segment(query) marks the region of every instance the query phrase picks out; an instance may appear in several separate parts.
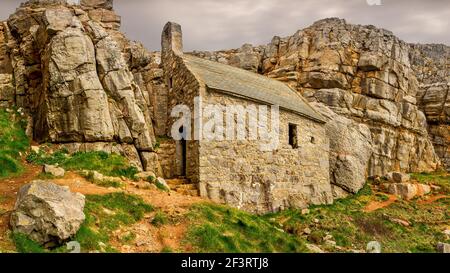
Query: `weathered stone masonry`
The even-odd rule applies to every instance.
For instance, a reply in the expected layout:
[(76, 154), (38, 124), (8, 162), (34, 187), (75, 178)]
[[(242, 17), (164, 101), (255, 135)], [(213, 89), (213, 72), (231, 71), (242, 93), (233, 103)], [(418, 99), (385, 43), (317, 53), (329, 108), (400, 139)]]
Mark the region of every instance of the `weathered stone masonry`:
[[(218, 202), (223, 202), (250, 211), (261, 213), (292, 207), (304, 207), (310, 204), (332, 203), (333, 199), (329, 177), (329, 142), (325, 134), (324, 122), (316, 120), (282, 109), (280, 115), (280, 146), (275, 151), (261, 152), (259, 140), (226, 140), (222, 141), (196, 140), (188, 141), (187, 150), (187, 163), (186, 176), (199, 185), (200, 195)], [(240, 105), (246, 107), (250, 105), (260, 105), (254, 101), (233, 96), (208, 87), (201, 75), (191, 67), (195, 61), (194, 57), (183, 56), (182, 50), (181, 29), (179, 25), (172, 23), (168, 23), (163, 31), (162, 44), (162, 59), (166, 80), (169, 87), (168, 112), (178, 104), (185, 104), (194, 112), (194, 97), (201, 96), (203, 104), (203, 111), (208, 104), (227, 106), (227, 105)], [(288, 144), (289, 133), (288, 128), (289, 123), (297, 125), (298, 147), (294, 148)], [(237, 80), (223, 72), (223, 81), (230, 81)], [(171, 117), (167, 125), (169, 132), (176, 118)], [(261, 77), (256, 75), (249, 73), (251, 77)], [(215, 67), (211, 69), (221, 69), (221, 67)], [(192, 119), (192, 125), (196, 120)]]
[[(280, 143), (277, 150), (265, 152), (260, 151), (259, 141), (203, 141), (200, 145), (200, 191), (202, 196), (206, 196), (217, 202), (223, 202), (247, 210), (261, 213), (293, 207), (305, 207), (311, 204), (322, 204), (331, 203), (333, 200), (329, 178), (329, 142), (323, 124), (301, 117), (296, 114), (282, 110), (280, 114)], [(230, 105), (242, 105), (246, 107), (254, 103), (245, 100), (228, 96), (209, 90), (204, 98), (204, 102), (223, 106)], [(288, 142), (288, 123), (297, 125), (298, 147), (294, 149)]]

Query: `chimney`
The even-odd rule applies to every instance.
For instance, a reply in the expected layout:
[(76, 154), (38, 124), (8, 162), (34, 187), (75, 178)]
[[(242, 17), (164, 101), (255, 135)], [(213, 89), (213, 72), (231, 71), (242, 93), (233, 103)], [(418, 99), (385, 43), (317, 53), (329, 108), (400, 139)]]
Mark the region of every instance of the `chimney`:
[(162, 34), (162, 41), (161, 39), (162, 47), (162, 56), (168, 56), (168, 54), (174, 54), (180, 56), (184, 55), (183, 54), (183, 49), (182, 32), (181, 27), (179, 24), (172, 22), (168, 22), (164, 27)]

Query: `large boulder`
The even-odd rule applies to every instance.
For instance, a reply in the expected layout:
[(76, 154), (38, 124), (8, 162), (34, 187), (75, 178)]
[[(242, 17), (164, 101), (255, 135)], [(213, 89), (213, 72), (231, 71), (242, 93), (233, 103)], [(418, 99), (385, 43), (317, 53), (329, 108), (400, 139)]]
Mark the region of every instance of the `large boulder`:
[(311, 104), (324, 116), (329, 120), (325, 126), (327, 134), (330, 140), (330, 173), (331, 183), (350, 193), (356, 193), (364, 187), (368, 173), (369, 161), (372, 155), (372, 140), (369, 128), (365, 124), (360, 124), (352, 120), (336, 114), (326, 106), (320, 103)]
[(59, 186), (50, 182), (37, 180), (30, 183), (22, 187), (19, 192), (14, 211), (11, 216), (10, 222), (14, 232), (26, 234), (31, 239), (45, 246), (55, 246), (69, 239), (76, 234), (85, 219), (83, 211), (85, 203), (85, 197), (81, 194), (71, 192), (68, 187)]

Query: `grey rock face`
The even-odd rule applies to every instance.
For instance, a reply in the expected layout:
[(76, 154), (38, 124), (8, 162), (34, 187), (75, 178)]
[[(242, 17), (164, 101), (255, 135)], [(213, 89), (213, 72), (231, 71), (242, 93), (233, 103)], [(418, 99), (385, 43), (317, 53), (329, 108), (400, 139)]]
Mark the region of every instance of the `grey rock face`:
[(413, 69), (420, 83), (419, 90), (417, 97), (419, 108), (425, 113), (428, 124), (428, 130), (437, 154), (441, 158), (443, 167), (450, 170), (450, 88), (450, 65), (450, 47), (445, 45), (435, 44), (422, 45), (418, 44), (412, 44), (410, 56)]
[(155, 140), (149, 94), (148, 88), (150, 79), (146, 78), (146, 67), (150, 60), (149, 54), (143, 54), (143, 47), (129, 41), (118, 30), (117, 24), (121, 22), (112, 9), (112, 0), (83, 0), (80, 6), (71, 6), (57, 1), (49, 3), (39, 1), (29, 2), (21, 6), (0, 29), (0, 61), (2, 65), (0, 72), (0, 104), (14, 104), (25, 109), (29, 118), (29, 127), (34, 139), (39, 142), (63, 143), (70, 146), (84, 145), (87, 151), (91, 148), (96, 149), (98, 143), (118, 144), (120, 153), (128, 157), (134, 166), (142, 168), (138, 152), (152, 152)]
[[(325, 126), (327, 135), (330, 139), (330, 175), (331, 183), (341, 188), (347, 192), (356, 193), (365, 186), (369, 165), (369, 161), (373, 153), (372, 146), (372, 140), (369, 128), (365, 124), (360, 124), (350, 119), (338, 115), (323, 104), (313, 103), (312, 105), (324, 116), (329, 120)], [(335, 190), (335, 197), (338, 199), (346, 195), (339, 190)]]
[[(305, 96), (309, 101), (323, 103), (337, 114), (369, 128), (372, 141), (372, 153), (368, 169), (368, 176), (381, 176), (391, 171), (411, 172), (432, 171), (439, 167), (440, 161), (435, 152), (435, 148), (439, 155), (448, 152), (448, 128), (430, 126), (433, 143), (427, 130), (427, 117), (434, 116), (442, 117), (443, 102), (445, 92), (433, 91), (425, 97), (425, 105), (420, 102), (422, 97), (419, 85), (424, 79), (433, 77), (433, 71), (448, 78), (448, 73), (440, 72), (449, 58), (445, 50), (432, 50), (428, 55), (441, 58), (439, 68), (427, 73), (421, 73), (427, 62), (419, 57), (413, 58), (411, 46), (398, 39), (389, 31), (371, 26), (351, 25), (340, 19), (332, 18), (318, 21), (309, 27), (298, 31), (293, 35), (284, 38), (274, 37), (269, 45), (253, 47), (252, 52), (259, 54), (259, 72), (269, 77), (285, 82)], [(213, 52), (193, 52), (197, 56), (242, 67), (240, 63), (231, 61), (239, 54), (239, 50), (233, 50)], [(428, 113), (426, 118), (421, 109)], [(415, 65), (417, 59), (422, 65)]]
[(13, 231), (28, 235), (31, 239), (43, 245), (59, 244), (74, 236), (79, 229), (85, 218), (83, 211), (85, 203), (85, 197), (78, 193), (73, 193), (66, 187), (62, 187), (52, 183), (38, 180), (30, 183), (24, 186), (20, 189), (14, 211), (11, 216), (11, 224)]

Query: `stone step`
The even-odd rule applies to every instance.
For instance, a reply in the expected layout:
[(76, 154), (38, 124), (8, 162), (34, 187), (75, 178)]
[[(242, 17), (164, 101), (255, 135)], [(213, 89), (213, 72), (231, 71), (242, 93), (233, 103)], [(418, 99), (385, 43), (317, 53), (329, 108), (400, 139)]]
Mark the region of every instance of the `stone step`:
[(169, 179), (171, 180), (166, 180), (167, 184), (170, 186), (175, 186), (180, 185), (187, 184), (191, 183), (188, 180), (184, 179)]
[(188, 190), (197, 190), (197, 186), (194, 184), (181, 184), (183, 185), (179, 185), (175, 186), (175, 189)]

